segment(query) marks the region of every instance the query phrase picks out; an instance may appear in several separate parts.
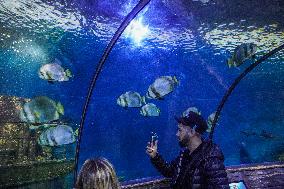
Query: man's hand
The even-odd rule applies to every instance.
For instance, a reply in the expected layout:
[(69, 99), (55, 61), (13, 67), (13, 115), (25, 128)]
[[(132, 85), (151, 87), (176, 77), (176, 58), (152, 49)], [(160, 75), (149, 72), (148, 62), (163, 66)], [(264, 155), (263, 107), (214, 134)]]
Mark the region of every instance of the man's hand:
[(148, 142), (148, 144), (146, 148), (146, 153), (152, 158), (154, 158), (157, 154), (157, 148), (158, 140), (152, 142)]

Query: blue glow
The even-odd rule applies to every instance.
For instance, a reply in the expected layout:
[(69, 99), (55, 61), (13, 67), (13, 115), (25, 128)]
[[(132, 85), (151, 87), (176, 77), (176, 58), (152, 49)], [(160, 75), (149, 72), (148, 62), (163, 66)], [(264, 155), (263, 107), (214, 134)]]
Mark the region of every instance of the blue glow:
[(242, 182), (235, 183), (231, 183), (229, 184), (230, 188), (231, 189), (246, 189), (246, 188), (243, 182), (241, 181)]
[(143, 25), (142, 21), (142, 17), (138, 18), (140, 19), (134, 20), (133, 20), (125, 30), (125, 34), (127, 38), (131, 38), (134, 42), (135, 44), (140, 45), (141, 41), (149, 34), (150, 30), (148, 29), (148, 25), (146, 26)]

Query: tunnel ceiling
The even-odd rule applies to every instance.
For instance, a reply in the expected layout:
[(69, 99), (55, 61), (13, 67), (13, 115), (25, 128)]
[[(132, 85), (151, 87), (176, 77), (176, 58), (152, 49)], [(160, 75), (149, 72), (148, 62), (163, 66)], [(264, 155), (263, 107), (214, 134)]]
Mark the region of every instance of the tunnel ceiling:
[[(144, 153), (145, 143), (151, 130), (159, 133), (161, 147), (169, 157), (173, 157), (177, 149), (173, 116), (179, 114), (189, 106), (199, 106), (206, 117), (215, 110), (221, 98), (234, 80), (252, 61), (247, 62), (239, 68), (228, 68), (226, 61), (237, 46), (247, 42), (257, 44), (257, 59), (284, 43), (284, 0), (151, 0), (150, 4), (134, 20), (143, 31), (138, 33), (143, 36), (138, 42), (131, 30), (136, 28), (131, 24), (120, 37), (109, 56), (97, 83), (96, 89), (89, 108), (85, 129), (82, 134), (81, 162), (92, 156), (105, 156), (111, 160), (117, 169), (119, 175), (125, 175), (126, 180), (142, 177), (159, 175), (152, 168)], [(1, 0), (0, 5), (0, 89), (1, 95), (20, 97), (18, 101), (30, 100), (36, 96), (47, 96), (63, 104), (65, 108), (64, 122), (71, 123), (74, 130), (78, 128), (88, 87), (96, 66), (109, 42), (125, 17), (139, 1), (137, 0)], [(283, 158), (283, 135), (283, 91), (284, 51), (278, 53), (249, 74), (245, 81), (240, 84), (227, 103), (216, 131), (216, 140), (224, 150), (227, 164), (236, 164), (252, 162), (273, 161)], [(119, 96), (129, 90), (137, 90), (144, 96), (150, 84), (158, 77), (165, 75), (176, 75), (181, 83), (176, 90), (163, 100), (152, 101), (161, 107), (162, 115), (157, 118), (146, 118), (141, 116), (138, 110), (129, 110), (118, 106), (116, 101)], [(38, 70), (42, 65), (54, 60), (56, 58), (74, 73), (74, 77), (67, 82), (58, 84), (51, 84), (38, 77)], [(74, 148), (69, 148), (70, 155), (74, 152)], [(13, 104), (13, 108), (17, 110), (17, 104)], [(0, 115), (10, 115), (6, 112)]]

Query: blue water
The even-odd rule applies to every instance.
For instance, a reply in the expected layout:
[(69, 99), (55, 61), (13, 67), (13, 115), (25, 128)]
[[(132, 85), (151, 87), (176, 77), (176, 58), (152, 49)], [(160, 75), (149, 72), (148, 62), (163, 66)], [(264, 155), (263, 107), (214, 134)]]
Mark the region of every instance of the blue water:
[[(279, 0), (269, 6), (265, 3), (253, 12), (248, 11), (258, 2), (233, 1), (219, 2), (206, 5), (182, 2), (178, 4), (173, 1), (152, 1), (141, 15), (144, 25), (148, 25), (150, 33), (138, 44), (123, 34), (109, 56), (97, 81), (88, 111), (82, 135), (79, 166), (88, 158), (103, 156), (112, 162), (119, 176), (127, 180), (160, 175), (152, 166), (145, 152), (146, 145), (152, 131), (159, 135), (159, 151), (168, 160), (174, 158), (179, 150), (175, 135), (177, 126), (173, 117), (180, 114), (189, 107), (194, 106), (199, 108), (205, 118), (215, 111), (224, 94), (234, 80), (253, 61), (248, 61), (238, 68), (227, 68), (226, 60), (237, 45), (248, 41), (258, 44), (257, 58), (284, 43), (283, 3)], [(46, 1), (25, 1), (8, 0), (0, 2), (0, 46), (0, 94), (30, 98), (44, 95), (62, 103), (65, 109), (64, 119), (74, 128), (78, 127), (89, 85), (96, 67), (109, 41), (123, 19), (137, 1), (121, 1), (117, 3), (110, 1), (77, 1), (57, 3)], [(224, 152), (226, 165), (234, 165), (279, 160), (279, 156), (284, 153), (284, 77), (283, 52), (280, 52), (254, 69), (237, 87), (225, 105), (214, 135), (215, 142), (219, 144)], [(150, 84), (157, 78), (166, 75), (175, 75), (179, 81), (177, 88), (162, 100), (149, 100), (161, 109), (161, 116), (147, 118), (140, 115), (138, 109), (123, 109), (116, 104), (116, 99), (127, 91), (136, 91), (145, 96)], [(39, 78), (37, 72), (41, 65), (49, 62), (57, 57), (65, 68), (69, 68), (75, 76), (67, 82), (51, 84)], [(261, 133), (262, 129), (276, 137), (271, 140), (260, 136), (244, 136), (241, 131)], [(234, 7), (242, 12), (238, 14), (234, 12)], [(219, 12), (214, 6), (224, 8)], [(70, 150), (70, 154), (74, 154), (74, 150)]]

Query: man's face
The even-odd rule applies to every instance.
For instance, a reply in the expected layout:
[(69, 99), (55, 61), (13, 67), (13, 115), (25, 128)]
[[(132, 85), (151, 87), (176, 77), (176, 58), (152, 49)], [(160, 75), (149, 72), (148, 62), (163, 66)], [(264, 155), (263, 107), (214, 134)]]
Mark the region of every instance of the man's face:
[(191, 133), (190, 135), (191, 131), (190, 133), (191, 128), (187, 126), (185, 126), (182, 124), (178, 124), (178, 129), (176, 135), (178, 139), (179, 143), (180, 146), (182, 147), (186, 147), (188, 144), (190, 139)]

